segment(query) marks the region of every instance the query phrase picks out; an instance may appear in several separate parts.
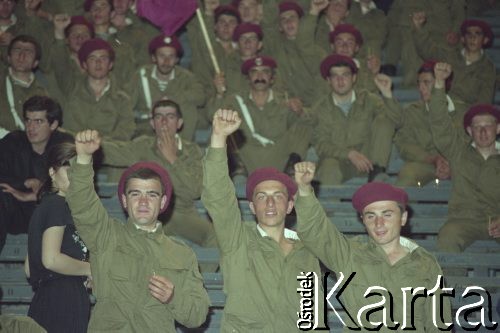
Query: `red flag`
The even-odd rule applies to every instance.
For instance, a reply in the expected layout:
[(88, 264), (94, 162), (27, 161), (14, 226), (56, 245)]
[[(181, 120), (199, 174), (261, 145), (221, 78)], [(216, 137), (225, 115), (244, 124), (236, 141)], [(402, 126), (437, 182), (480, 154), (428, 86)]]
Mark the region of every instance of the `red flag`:
[(161, 28), (164, 34), (170, 36), (174, 34), (195, 12), (197, 7), (197, 0), (137, 0), (137, 15), (145, 18), (155, 25)]

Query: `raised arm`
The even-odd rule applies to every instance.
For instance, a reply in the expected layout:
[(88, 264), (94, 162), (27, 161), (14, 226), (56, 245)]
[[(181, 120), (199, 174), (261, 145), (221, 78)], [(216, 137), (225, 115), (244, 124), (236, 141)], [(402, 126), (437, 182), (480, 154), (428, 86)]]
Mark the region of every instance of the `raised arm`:
[(210, 146), (206, 155), (203, 161), (203, 186), (201, 199), (213, 221), (214, 227), (221, 252), (230, 252), (236, 249), (241, 242), (243, 227), (241, 220), (241, 213), (239, 209), (234, 187), (230, 179), (229, 174), (227, 160), (226, 143), (227, 137), (237, 130), (241, 124), (241, 120), (236, 112), (231, 110), (219, 109), (214, 116), (212, 126), (212, 132)]
[(77, 155), (76, 160), (72, 164), (68, 174), (70, 185), (66, 196), (66, 200), (70, 208), (75, 225), (82, 238), (90, 252), (97, 253), (106, 245), (111, 237), (115, 237), (114, 226), (114, 222), (112, 221), (94, 189), (93, 182), (94, 173), (92, 166), (92, 154), (100, 148), (101, 139), (97, 131), (90, 130), (86, 130), (76, 134), (75, 139)]
[(337, 272), (342, 270), (350, 259), (350, 244), (343, 234), (339, 232), (335, 226), (326, 215), (325, 211), (315, 196), (311, 185), (310, 184), (314, 176), (316, 167), (314, 163), (310, 162), (303, 162), (295, 164), (295, 180), (298, 186), (298, 191), (296, 197), (295, 208), (297, 215), (297, 231), (300, 238), (307, 248), (325, 264), (329, 269)]

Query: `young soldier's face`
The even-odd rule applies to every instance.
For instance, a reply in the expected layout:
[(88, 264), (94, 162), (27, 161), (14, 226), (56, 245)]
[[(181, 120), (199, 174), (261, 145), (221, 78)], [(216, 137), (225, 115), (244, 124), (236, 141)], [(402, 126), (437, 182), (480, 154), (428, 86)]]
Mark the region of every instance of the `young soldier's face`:
[(122, 195), (122, 201), (125, 208), (135, 224), (147, 228), (154, 228), (159, 214), (166, 203), (167, 199), (166, 195), (162, 195), (162, 189), (160, 181), (156, 179), (147, 179), (131, 178), (126, 185), (126, 193)]
[(273, 69), (267, 66), (255, 66), (249, 70), (248, 76), (250, 81), (250, 85), (254, 90), (263, 91), (268, 90), (271, 86), (273, 82)]
[(165, 128), (173, 135), (181, 128), (183, 123), (183, 119), (179, 117), (175, 108), (170, 106), (166, 106), (162, 107), (158, 107), (154, 110), (153, 114), (153, 118), (151, 120), (151, 124), (153, 128), (156, 133), (164, 128)]
[(220, 15), (215, 25), (215, 33), (217, 37), (221, 40), (226, 42), (232, 40), (232, 38), (234, 30), (238, 24), (238, 22), (237, 18), (231, 15), (227, 15), (221, 14), (223, 15)]
[(260, 16), (262, 11), (262, 7), (257, 0), (241, 0), (238, 6), (238, 10), (240, 14), (242, 22), (247, 22), (254, 23), (259, 22)]
[(337, 18), (344, 19), (348, 14), (348, 0), (331, 0), (329, 5), (327, 8), (326, 15), (330, 18)]
[(251, 58), (256, 56), (259, 51), (262, 47), (262, 43), (259, 39), (256, 33), (252, 32), (241, 34), (238, 40), (239, 51), (241, 56), (245, 58)]
[(28, 42), (16, 41), (12, 47), (9, 55), (8, 56), (8, 61), (10, 66), (13, 70), (17, 72), (21, 72), (25, 73), (30, 72), (38, 66), (38, 62), (36, 59), (36, 49), (34, 44)]
[(352, 90), (356, 79), (356, 75), (352, 73), (350, 67), (344, 66), (340, 67), (330, 67), (330, 76), (328, 77), (328, 81), (333, 92), (335, 94), (339, 96), (345, 96), (349, 94)]
[(110, 58), (109, 54), (107, 50), (95, 50), (88, 56), (86, 60), (83, 64), (83, 67), (86, 71), (89, 77), (95, 79), (103, 79), (107, 77), (112, 68), (113, 64)]
[(67, 43), (69, 48), (72, 52), (77, 53), (85, 41), (91, 39), (91, 33), (87, 26), (83, 25), (75, 25), (73, 26), (72, 26), (69, 32), (67, 39)]
[(481, 27), (472, 26), (467, 28), (465, 34), (462, 38), (464, 45), (465, 49), (471, 52), (477, 52), (482, 49), (484, 45), (488, 42), (488, 38), (485, 37)]
[(435, 80), (435, 79), (432, 73), (427, 72), (423, 72), (418, 75), (417, 83), (421, 98), (424, 102), (429, 102), (430, 100), (432, 88), (434, 86)]
[(114, 10), (117, 14), (121, 15), (125, 15), (130, 7), (132, 3), (132, 1), (130, 0), (113, 0), (113, 4)]
[(355, 37), (349, 33), (341, 33), (336, 36), (333, 44), (332, 45), (333, 50), (335, 54), (341, 55), (353, 58), (359, 50), (359, 46), (356, 41)]
[(297, 12), (293, 10), (289, 10), (280, 14), (279, 19), (279, 27), (280, 31), (284, 34), (287, 39), (293, 39), (297, 36), (299, 28), (300, 22), (300, 18)]
[(255, 187), (252, 201), (249, 205), (252, 212), (256, 217), (258, 224), (262, 226), (267, 226), (269, 227), (283, 225), (285, 222), (286, 215), (290, 213), (293, 208), (293, 201), (289, 201), (286, 186), (280, 182), (273, 180), (268, 180), (260, 183)]
[(106, 0), (97, 0), (92, 3), (92, 5), (90, 11), (91, 16), (93, 24), (96, 25), (102, 25), (107, 24), (110, 22), (111, 12), (111, 7), (108, 1)]
[(158, 48), (152, 56), (152, 60), (157, 66), (159, 72), (164, 75), (169, 75), (175, 67), (179, 60), (176, 49), (168, 46), (163, 46), (165, 47)]
[(487, 148), (491, 147), (495, 145), (496, 136), (500, 133), (500, 125), (497, 121), (496, 118), (491, 115), (487, 114), (480, 115), (475, 116), (472, 120), (471, 125), (467, 129), (467, 131), (472, 138), (477, 148)]
[(42, 145), (47, 144), (53, 132), (57, 129), (58, 125), (58, 121), (57, 120), (50, 124), (47, 118), (47, 111), (27, 111), (24, 120), (25, 128), (25, 132), (27, 136), (29, 142), (33, 145)]
[(16, 1), (14, 0), (0, 0), (0, 19), (4, 19), (6, 20), (10, 18), (13, 12), (16, 5)]
[(395, 201), (379, 201), (367, 205), (363, 210), (362, 217), (363, 223), (370, 237), (378, 244), (382, 246), (398, 243), (402, 226), (406, 225), (407, 217), (407, 212), (402, 213), (399, 207)]

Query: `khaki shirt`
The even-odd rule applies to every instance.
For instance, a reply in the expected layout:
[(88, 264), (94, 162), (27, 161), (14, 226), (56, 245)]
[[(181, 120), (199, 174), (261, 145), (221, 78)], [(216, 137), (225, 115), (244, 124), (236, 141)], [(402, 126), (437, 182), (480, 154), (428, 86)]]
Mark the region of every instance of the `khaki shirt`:
[[(401, 237), (400, 243), (410, 252), (392, 266), (384, 250), (372, 240), (364, 241), (358, 238), (348, 238), (338, 231), (334, 224), (330, 221), (321, 205), (314, 195), (308, 196), (297, 196), (296, 201), (298, 232), (306, 247), (310, 249), (328, 268), (339, 275), (343, 273), (344, 283), (352, 273), (357, 273), (344, 290), (341, 297), (345, 308), (359, 326), (357, 316), (362, 306), (373, 305), (375, 301), (379, 301), (380, 297), (372, 298), (363, 296), (369, 287), (378, 286), (387, 291), (376, 290), (386, 297), (386, 307), (389, 301), (387, 290), (392, 295), (394, 320), (402, 324), (405, 315), (407, 324), (413, 319), (418, 332), (441, 332), (433, 323), (433, 306), (432, 298), (428, 297), (415, 302), (413, 316), (409, 315), (411, 297), (407, 297), (406, 304), (407, 312), (403, 313), (404, 298), (401, 288), (415, 287), (424, 287), (431, 290), (435, 287), (438, 275), (442, 275), (441, 269), (435, 258), (424, 249), (409, 239)], [(451, 309), (449, 298), (444, 297), (443, 317), (447, 323), (451, 322)], [(371, 322), (382, 321), (382, 311), (377, 311), (370, 315)], [(372, 326), (363, 314), (362, 323), (364, 328)], [(344, 320), (349, 327), (356, 327), (345, 315)], [(394, 332), (383, 325), (380, 332)], [(439, 308), (435, 312), (436, 318), (440, 318)], [(439, 298), (439, 288), (435, 295)], [(349, 331), (346, 326), (344, 332)]]
[(297, 289), (299, 285), (297, 277), (302, 272), (315, 272), (321, 276), (318, 260), (310, 252), (305, 249), (300, 240), (294, 240), (294, 249), (285, 257), (277, 242), (259, 232), (255, 223), (242, 222), (234, 187), (229, 177), (227, 165), (226, 150), (210, 148), (203, 162), (204, 174), (202, 200), (212, 218), (221, 252), (221, 265), (224, 281), (224, 292), (227, 296), (221, 326), (221, 332), (300, 332), (296, 325), (300, 308), (300, 299)]
[[(157, 228), (155, 232), (148, 232), (137, 228), (130, 217), (126, 224), (110, 218), (94, 190), (92, 166), (74, 163), (69, 172), (70, 186), (66, 198), (78, 231), (90, 251), (90, 261), (94, 285), (93, 291), (97, 301), (92, 313), (88, 332), (176, 332), (174, 320), (188, 327), (196, 327), (205, 322), (209, 304), (209, 298), (203, 286), (203, 281), (199, 271), (195, 254), (190, 248), (166, 236), (161, 228)], [(154, 274), (168, 278), (175, 285), (175, 293), (170, 303), (164, 305), (151, 295), (148, 288), (149, 280)]]

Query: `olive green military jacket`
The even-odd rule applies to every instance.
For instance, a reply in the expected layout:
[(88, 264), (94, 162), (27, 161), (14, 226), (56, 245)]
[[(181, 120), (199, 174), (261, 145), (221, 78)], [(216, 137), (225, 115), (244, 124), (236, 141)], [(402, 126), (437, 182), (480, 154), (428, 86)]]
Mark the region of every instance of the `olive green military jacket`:
[(449, 94), (453, 98), (457, 98), (462, 100), (469, 105), (481, 103), (492, 103), (494, 96), (496, 73), (495, 65), (485, 52), (477, 62), (467, 65), (461, 49), (450, 49), (433, 41), (430, 37), (429, 30), (425, 28), (414, 31), (413, 35), (416, 47), (420, 55), (424, 59), (434, 59), (451, 64), (453, 72), (453, 82)]
[[(308, 196), (297, 196), (296, 203), (298, 233), (305, 246), (313, 252), (328, 268), (336, 273), (337, 277), (342, 276), (344, 284), (352, 273), (357, 273), (343, 291), (341, 297), (345, 308), (355, 321), (354, 323), (345, 316), (344, 320), (347, 326), (353, 328), (360, 324), (357, 318), (363, 306), (370, 305), (381, 301), (381, 297), (365, 297), (369, 287), (378, 286), (373, 292), (379, 292), (386, 297), (384, 308), (390, 312), (388, 291), (392, 296), (394, 320), (402, 324), (405, 315), (408, 325), (411, 319), (410, 310), (411, 297), (407, 295), (406, 304), (407, 312), (403, 313), (404, 296), (401, 288), (413, 287), (411, 288), (424, 287), (430, 292), (436, 285), (438, 275), (442, 275), (441, 269), (435, 258), (424, 249), (409, 239), (401, 237), (400, 243), (410, 252), (392, 266), (384, 250), (372, 240), (364, 241), (359, 238), (348, 238), (341, 233), (330, 220), (316, 197), (312, 194)], [(414, 307), (414, 321), (417, 332), (441, 332), (433, 323), (433, 314), (440, 318), (439, 307), (434, 314), (432, 298), (426, 296), (425, 301), (421, 299), (416, 301)], [(443, 315), (447, 323), (451, 322), (451, 308), (449, 299), (445, 297)], [(382, 311), (376, 311), (370, 315), (370, 322), (382, 321)], [(362, 331), (367, 331), (366, 327), (373, 327), (366, 321), (366, 309), (361, 317)], [(383, 325), (379, 332), (394, 332)], [(441, 293), (438, 288), (435, 296), (439, 297)], [(347, 327), (343, 331), (350, 331)], [(385, 288), (384, 292), (379, 288)], [(340, 291), (340, 287), (335, 290)]]
[[(425, 162), (427, 157), (438, 154), (438, 150), (434, 144), (431, 131), (430, 116), (428, 109), (423, 101), (416, 101), (407, 106), (403, 112), (403, 122), (402, 126), (397, 133), (394, 141), (402, 158), (406, 161)], [(448, 118), (455, 128), (462, 133), (463, 139), (466, 140), (466, 134), (463, 130), (463, 116), (467, 110), (465, 103), (455, 100), (453, 102), (455, 110), (448, 113)]]
[[(180, 105), (184, 123), (182, 130), (178, 133), (187, 140), (193, 140), (198, 118), (198, 112), (197, 108), (204, 106), (206, 99), (205, 91), (203, 86), (198, 80), (196, 76), (188, 70), (179, 66), (175, 66), (175, 76), (173, 80), (169, 81), (165, 90), (161, 92), (158, 82), (152, 77), (152, 73), (155, 66), (154, 64), (144, 66), (138, 71), (130, 82), (128, 90), (132, 97), (132, 106), (135, 106), (136, 116), (140, 119), (147, 119), (151, 114), (151, 107), (147, 104), (146, 93), (149, 90), (150, 101), (152, 105), (157, 101), (163, 99), (171, 99)], [(149, 89), (144, 88), (143, 80), (146, 80)]]
[[(92, 313), (88, 332), (176, 332), (174, 320), (188, 327), (197, 327), (205, 321), (209, 304), (209, 299), (202, 280), (194, 252), (188, 247), (166, 236), (160, 226), (152, 233), (137, 228), (130, 217), (126, 224), (110, 218), (94, 190), (92, 165), (73, 164), (69, 172), (70, 186), (66, 198), (79, 233), (90, 251), (90, 262), (94, 284), (93, 291), (97, 301)], [(169, 304), (163, 304), (151, 295), (148, 288), (149, 280), (154, 274), (168, 278), (175, 285), (175, 293)]]
[(202, 165), (201, 167), (202, 154), (201, 149), (194, 143), (179, 138), (182, 143), (182, 148), (177, 151), (178, 156), (177, 160), (173, 163), (168, 162), (158, 150), (156, 143), (156, 137), (148, 136), (140, 136), (131, 141), (111, 141), (107, 140), (103, 141), (102, 146), (104, 156), (103, 163), (106, 164), (119, 167), (127, 167), (139, 161), (154, 161), (164, 167), (168, 172), (172, 181), (174, 200), (170, 204), (173, 209), (181, 211), (194, 210), (194, 201), (200, 197), (202, 185)]
[(359, 3), (352, 2), (346, 22), (352, 24), (361, 32), (363, 39), (363, 44), (357, 55), (359, 57), (364, 58), (368, 55), (375, 55), (381, 58), (381, 52), (386, 40), (388, 31), (387, 17), (381, 9), (373, 9), (365, 14), (363, 14)]
[(8, 80), (11, 84), (13, 96), (14, 107), (20, 121), (23, 121), (23, 104), (30, 96), (39, 95), (47, 96), (49, 94), (36, 78), (34, 80), (29, 87), (25, 87), (15, 84), (8, 73), (8, 70), (4, 70), (4, 75), (0, 75), (0, 128), (4, 128), (9, 131), (19, 129), (12, 114), (11, 109), (7, 95), (7, 87), (6, 80)]
[(355, 90), (356, 98), (347, 116), (343, 113), (341, 109), (335, 105), (332, 94), (325, 95), (313, 108), (312, 112), (315, 116), (317, 120), (317, 124), (313, 141), (313, 145), (320, 159), (326, 158), (347, 159), (348, 152), (351, 150), (361, 151), (362, 147), (371, 140), (372, 124), (375, 119), (379, 117), (387, 117), (388, 112), (387, 108), (399, 109), (399, 106), (395, 100), (383, 99), (377, 95), (364, 90)]
[(118, 30), (115, 35), (118, 41), (127, 43), (131, 47), (134, 53), (134, 57), (138, 65), (138, 66), (150, 64), (151, 60), (151, 56), (149, 53), (148, 47), (151, 40), (160, 33), (159, 30), (147, 22), (136, 17), (127, 18), (128, 25), (120, 29), (114, 28)]
[[(430, 116), (431, 130), (435, 145), (444, 157), (449, 160), (452, 173), (453, 185), (449, 204), (448, 215), (450, 219), (485, 221), (491, 216), (500, 216), (500, 154), (492, 155), (486, 161), (473, 145), (461, 141), (459, 130), (453, 127), (447, 118), (445, 93), (443, 89), (433, 89), (430, 105)], [(497, 149), (500, 149), (500, 144), (497, 142)]]
[[(227, 297), (220, 332), (299, 332), (296, 323), (298, 318), (297, 314), (300, 310), (300, 299), (297, 289), (299, 285), (297, 277), (302, 272), (315, 272), (321, 276), (318, 260), (304, 248), (300, 240), (296, 239), (292, 252), (284, 256), (277, 242), (259, 232), (255, 223), (242, 222), (234, 187), (228, 175), (226, 149), (209, 148), (203, 163), (204, 173), (202, 200), (212, 218), (221, 252), (221, 265), (224, 281), (224, 292)], [(320, 298), (324, 298), (322, 292)]]
[(129, 140), (133, 136), (135, 129), (135, 125), (130, 98), (128, 94), (116, 86), (113, 79), (110, 79), (110, 88), (97, 100), (86, 79), (86, 77), (78, 82), (73, 91), (66, 99), (64, 105), (63, 124), (65, 128), (71, 131), (76, 132), (87, 129), (97, 129), (104, 137), (118, 140)]

